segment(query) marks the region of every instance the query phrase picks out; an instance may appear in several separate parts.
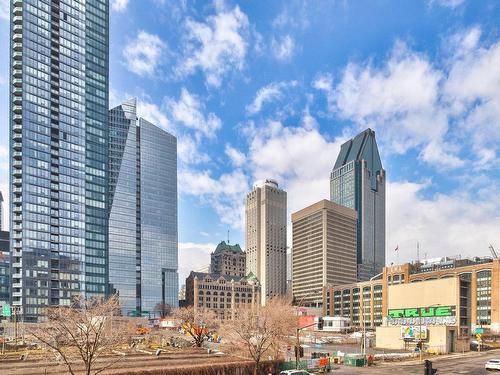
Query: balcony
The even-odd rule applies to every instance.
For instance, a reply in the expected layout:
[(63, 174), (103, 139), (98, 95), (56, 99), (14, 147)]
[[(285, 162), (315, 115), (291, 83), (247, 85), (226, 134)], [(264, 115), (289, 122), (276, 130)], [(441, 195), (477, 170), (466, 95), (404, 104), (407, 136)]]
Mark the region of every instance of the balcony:
[(13, 180), (13, 184), (16, 185), (21, 185), (22, 183), (22, 179), (20, 178), (14, 178)]
[(22, 188), (20, 187), (15, 187), (12, 189), (15, 194), (23, 193), (22, 192)]
[(16, 87), (12, 90), (12, 93), (17, 96), (18, 95), (22, 95), (22, 88)]
[(17, 114), (13, 116), (13, 120), (16, 121), (21, 122), (22, 120), (22, 115)]
[(22, 34), (18, 33), (17, 34), (13, 34), (13, 41), (16, 42), (21, 42), (22, 40)]
[(13, 175), (16, 176), (20, 177), (21, 175), (22, 177), (22, 169), (14, 169), (13, 171)]
[(12, 296), (15, 297), (22, 297), (22, 292), (20, 291), (14, 291), (13, 293), (12, 291)]
[(13, 9), (13, 14), (17, 16), (23, 15), (22, 14), (22, 8), (21, 3), (19, 6), (15, 6)]
[(22, 79), (18, 78), (14, 78), (12, 82), (15, 87), (22, 87)]
[(20, 214), (16, 215), (13, 215), (13, 221), (16, 222), (22, 222), (22, 215)]
[(13, 6), (17, 7), (21, 7), (22, 5), (22, 0), (13, 0)]
[(22, 31), (22, 24), (16, 24), (18, 25), (14, 25), (13, 30), (14, 33), (21, 33)]
[[(22, 204), (22, 198), (18, 197), (20, 198), (14, 198), (13, 200), (14, 204)], [(14, 231), (16, 228), (16, 226), (14, 226)], [(19, 229), (21, 229), (20, 227)]]
[(13, 133), (12, 137), (14, 141), (14, 142), (18, 143), (16, 142), (21, 142), (22, 138), (22, 134), (20, 133)]
[(22, 112), (22, 106), (20, 105), (14, 105), (13, 108), (13, 112), (17, 114), (23, 113)]
[(14, 60), (22, 60), (22, 52), (14, 52), (13, 55)]
[(19, 78), (22, 77), (22, 69), (14, 69), (13, 71), (13, 75), (15, 78)]
[(13, 128), (12, 126), (13, 131), (17, 133), (21, 133), (22, 131), (22, 125), (20, 124), (13, 124)]

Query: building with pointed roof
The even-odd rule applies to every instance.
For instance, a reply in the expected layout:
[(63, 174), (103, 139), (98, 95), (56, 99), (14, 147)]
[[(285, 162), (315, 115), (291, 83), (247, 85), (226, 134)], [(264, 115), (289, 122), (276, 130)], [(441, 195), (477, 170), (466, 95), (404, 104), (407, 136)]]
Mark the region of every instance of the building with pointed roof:
[(386, 176), (382, 164), (375, 137), (375, 131), (368, 129), (343, 144), (331, 174), (330, 183), (330, 195), (331, 201), (357, 211), (358, 215), (357, 222), (357, 267), (358, 281), (367, 280), (381, 272), (385, 264), (385, 192)]
[(246, 272), (246, 256), (239, 245), (240, 244), (231, 245), (222, 240), (211, 255), (211, 273), (218, 274), (236, 276), (244, 277)]
[(213, 310), (220, 319), (228, 319), (233, 318), (236, 310), (240, 308), (257, 308), (261, 302), (261, 286), (259, 281), (255, 274), (250, 271), (246, 276), (246, 255), (238, 244), (231, 245), (222, 240), (211, 255), (211, 263), (210, 267), (211, 272), (198, 272), (192, 271), (186, 279), (185, 290), (186, 305), (199, 309), (203, 308)]

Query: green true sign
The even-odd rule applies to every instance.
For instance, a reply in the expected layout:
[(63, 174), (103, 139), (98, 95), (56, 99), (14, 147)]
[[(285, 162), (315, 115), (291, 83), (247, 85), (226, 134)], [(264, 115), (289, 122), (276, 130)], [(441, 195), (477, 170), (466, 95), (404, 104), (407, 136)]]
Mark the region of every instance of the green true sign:
[(11, 310), (10, 305), (6, 304), (4, 305), (3, 306), (2, 315), (5, 317), (10, 317), (11, 315)]
[(429, 307), (415, 308), (393, 309), (389, 309), (388, 314), (389, 318), (404, 318), (427, 317), (438, 317), (455, 316), (455, 306), (440, 306), (438, 307)]

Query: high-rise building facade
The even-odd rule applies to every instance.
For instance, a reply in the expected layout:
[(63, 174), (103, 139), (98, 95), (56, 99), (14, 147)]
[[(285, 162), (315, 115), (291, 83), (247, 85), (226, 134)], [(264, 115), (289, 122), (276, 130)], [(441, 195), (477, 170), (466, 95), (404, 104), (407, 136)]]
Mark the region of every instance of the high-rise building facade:
[(269, 298), (286, 294), (286, 253), (287, 247), (286, 243), (287, 219), (287, 195), (285, 191), (279, 188), (276, 181), (268, 179), (256, 182), (251, 192), (247, 194), (245, 211), (246, 223), (245, 235), (246, 239), (246, 273), (252, 272), (260, 282), (261, 288), (261, 302), (263, 306)]
[(0, 231), (4, 230), (3, 229), (3, 203), (4, 201), (1, 190), (0, 192)]
[(0, 310), (4, 304), (10, 304), (10, 287), (11, 283), (10, 276), (10, 250), (9, 231), (0, 231)]
[(232, 276), (238, 276), (242, 277), (246, 276), (246, 256), (239, 245), (240, 244), (231, 245), (222, 240), (211, 255), (211, 265), (210, 269), (212, 274)]
[(164, 303), (176, 308), (178, 301), (178, 273), (177, 218), (177, 144), (174, 136), (141, 118), (137, 118), (136, 109), (136, 99), (131, 99), (109, 111), (109, 199), (110, 205), (109, 228), (109, 278), (111, 291), (118, 294), (123, 314), (133, 315), (153, 311), (158, 303)]
[(321, 307), (323, 300), (323, 288), (328, 285), (333, 285), (353, 283), (357, 280), (357, 264), (356, 235), (357, 215), (355, 210), (333, 203), (327, 200), (323, 200), (292, 214), (293, 249), (292, 254), (292, 280), (293, 296), (297, 304), (302, 306)]
[(109, 19), (109, 0), (88, 0), (81, 2), (58, 0), (13, 0), (11, 4), (10, 93), (10, 200), (12, 301), (15, 306), (20, 306), (24, 321), (36, 321), (42, 307), (48, 305), (69, 305), (73, 294), (87, 297), (105, 295), (107, 291), (107, 220), (108, 216), (107, 179)]
[(367, 129), (342, 145), (334, 167), (331, 173), (330, 190), (331, 201), (356, 210), (358, 215), (357, 224), (357, 247), (358, 281), (367, 280), (381, 272), (385, 264), (385, 191), (386, 177), (379, 154), (375, 138), (375, 131)]

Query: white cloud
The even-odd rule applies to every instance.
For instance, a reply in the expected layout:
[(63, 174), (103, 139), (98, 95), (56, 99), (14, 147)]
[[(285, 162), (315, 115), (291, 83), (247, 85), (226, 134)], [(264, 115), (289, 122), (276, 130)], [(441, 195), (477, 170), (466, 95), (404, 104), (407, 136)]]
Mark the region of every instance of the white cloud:
[(140, 76), (151, 76), (155, 74), (166, 49), (166, 44), (162, 41), (158, 35), (151, 34), (145, 31), (141, 30), (135, 39), (131, 40), (126, 46), (123, 52), (126, 62), (127, 68), (132, 72)]
[(125, 11), (128, 5), (129, 1), (130, 0), (112, 0), (111, 5), (112, 10), (116, 12), (121, 12)]
[(230, 10), (226, 9), (221, 3), (216, 3), (216, 14), (208, 17), (204, 22), (197, 22), (191, 19), (186, 22), (187, 39), (182, 58), (177, 68), (177, 73), (181, 75), (189, 75), (199, 69), (205, 74), (206, 82), (209, 86), (219, 87), (222, 82), (223, 76), (233, 69), (239, 70), (243, 69), (248, 46), (247, 38), (249, 31), (249, 24), (247, 16), (237, 6)]
[(138, 117), (142, 117), (153, 124), (160, 127), (169, 132), (174, 133), (174, 128), (167, 117), (163, 112), (159, 106), (149, 101), (144, 98), (142, 99), (138, 99), (137, 104), (137, 113)]
[(10, 16), (10, 1), (8, 0), (0, 0), (0, 19), (7, 20), (9, 20)]
[(500, 157), (497, 153), (500, 140), (500, 68), (500, 42), (498, 42), (483, 46), (479, 45), (480, 32), (479, 28), (473, 28), (452, 38), (455, 42), (454, 47), (455, 54), (451, 58), (449, 64), (449, 73), (443, 88), (443, 94), (446, 102), (450, 107), (451, 117), (457, 121), (460, 130), (471, 144), (477, 158), (477, 165), (481, 167), (491, 167), (495, 165), (494, 160)]
[[(0, 145), (0, 170), (8, 171), (9, 167), (9, 151), (7, 147), (8, 146)], [(4, 192), (4, 196), (6, 194), (5, 190)]]
[(271, 178), (276, 179), (281, 186), (285, 187), (288, 193), (289, 211), (293, 212), (319, 200), (329, 198), (329, 175), (344, 138), (328, 140), (320, 133), (318, 127), (285, 127), (280, 122), (270, 121), (265, 126), (255, 130), (250, 143), (248, 155), (249, 166), (255, 179)]
[(286, 35), (278, 39), (273, 38), (271, 42), (271, 50), (275, 58), (279, 60), (285, 61), (290, 60), (296, 51), (297, 47), (294, 39), (290, 35)]
[(435, 4), (439, 6), (448, 8), (453, 9), (457, 8), (465, 2), (465, 0), (429, 0), (429, 5), (431, 6)]
[(246, 157), (244, 153), (234, 148), (230, 145), (226, 143), (225, 149), (225, 153), (230, 159), (234, 167), (240, 167), (244, 165), (246, 161)]
[(446, 38), (443, 49), (442, 61), (433, 64), (427, 56), (411, 50), (403, 43), (398, 41), (386, 62), (376, 66), (370, 62), (360, 63), (349, 63), (344, 70), (338, 84), (334, 85), (332, 76), (328, 74), (319, 75), (312, 85), (326, 94), (330, 114), (352, 122), (358, 130), (368, 127), (383, 131), (384, 137), (383, 147), (390, 153), (405, 153), (411, 149), (417, 150), (422, 161), (441, 168), (456, 168), (464, 166), (465, 162), (472, 162), (476, 168), (492, 168), (500, 157), (497, 146), (500, 141), (500, 72), (500, 42), (481, 43), (481, 30), (477, 26)]
[(211, 171), (180, 170), (178, 175), (179, 181), (180, 193), (197, 196), (203, 204), (211, 206), (219, 216), (221, 223), (230, 225), (232, 227), (242, 230), (244, 226), (244, 208), (242, 205), (246, 194), (249, 188), (248, 178), (241, 169), (237, 169), (231, 172), (223, 174), (218, 177), (212, 177)]
[(246, 110), (248, 114), (253, 115), (261, 111), (262, 107), (265, 103), (281, 99), (283, 96), (283, 90), (288, 87), (292, 86), (293, 87), (297, 85), (297, 81), (292, 81), (288, 82), (274, 82), (267, 85), (263, 87), (258, 90), (254, 99), (252, 103), (246, 106)]
[(221, 128), (221, 121), (212, 111), (205, 116), (203, 112), (205, 111), (205, 106), (196, 95), (190, 93), (186, 88), (182, 88), (180, 97), (178, 102), (171, 98), (166, 99), (166, 104), (169, 113), (173, 121), (179, 123), (188, 128), (195, 130), (198, 138), (202, 135), (208, 138), (214, 138), (217, 130)]
[(344, 70), (340, 81), (334, 88), (331, 76), (327, 75), (319, 76), (313, 84), (314, 87), (326, 93), (330, 111), (342, 119), (351, 121), (357, 126), (358, 130), (370, 127), (383, 132), (389, 151), (402, 154), (413, 148), (420, 149), (420, 157), (423, 161), (446, 168), (453, 168), (462, 166), (464, 162), (459, 156), (460, 149), (446, 137), (449, 129), (447, 113), (447, 109), (440, 105), (441, 84), (446, 74), (433, 66), (426, 56), (412, 51), (403, 43), (398, 40), (389, 58), (381, 67), (374, 66), (370, 63), (363, 64), (349, 63)]
[(447, 194), (437, 194), (429, 198), (424, 197), (422, 193), (429, 186), (429, 182), (418, 183), (406, 182), (390, 182), (387, 186), (387, 262), (397, 262), (397, 257), (393, 250), (399, 244), (399, 262), (416, 260), (416, 242), (420, 243), (420, 254), (421, 260), (426, 252), (429, 257), (437, 257), (453, 255), (474, 256), (489, 255), (487, 244), (491, 243), (498, 248), (500, 247), (500, 237), (498, 229), (500, 225), (500, 199), (490, 199), (499, 196), (499, 191), (493, 191), (485, 197), (474, 197), (464, 192), (458, 192)]
[(179, 266), (178, 270), (179, 276), (179, 285), (184, 284), (186, 279), (191, 271), (197, 271), (205, 267), (210, 264), (210, 255), (215, 249), (217, 245), (212, 243), (195, 243), (189, 242), (185, 243), (181, 242), (178, 245), (179, 252), (178, 256), (179, 262)]
[(198, 142), (188, 135), (183, 135), (178, 138), (177, 147), (177, 153), (180, 161), (187, 164), (196, 164), (205, 163), (210, 161), (210, 157), (205, 153), (199, 150), (199, 146)]

